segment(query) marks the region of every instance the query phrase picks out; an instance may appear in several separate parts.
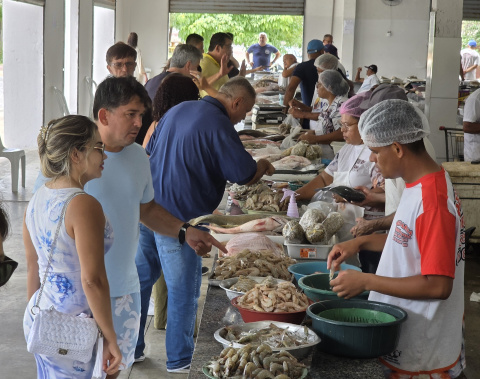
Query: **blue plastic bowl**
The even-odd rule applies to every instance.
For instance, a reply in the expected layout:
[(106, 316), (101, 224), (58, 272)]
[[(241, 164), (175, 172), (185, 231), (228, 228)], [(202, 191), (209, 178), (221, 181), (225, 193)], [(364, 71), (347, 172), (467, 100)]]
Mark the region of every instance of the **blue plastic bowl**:
[[(295, 264), (288, 267), (288, 271), (294, 275), (297, 282), (304, 276), (313, 274), (318, 272), (325, 273), (329, 273), (329, 270), (327, 268), (327, 261), (313, 261), (311, 262), (304, 262)], [(341, 264), (341, 270), (345, 270), (350, 269), (360, 271), (362, 270), (360, 268), (353, 265), (345, 264)]]

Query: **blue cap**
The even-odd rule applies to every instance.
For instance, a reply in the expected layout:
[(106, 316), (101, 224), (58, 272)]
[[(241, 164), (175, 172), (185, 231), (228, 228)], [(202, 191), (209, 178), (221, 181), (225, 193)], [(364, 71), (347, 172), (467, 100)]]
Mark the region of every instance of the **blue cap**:
[(476, 41), (474, 40), (470, 40), (468, 43), (468, 45), (472, 47), (476, 47), (477, 45)]
[(310, 54), (320, 52), (324, 47), (323, 42), (317, 39), (314, 39), (310, 41), (307, 46), (307, 53)]

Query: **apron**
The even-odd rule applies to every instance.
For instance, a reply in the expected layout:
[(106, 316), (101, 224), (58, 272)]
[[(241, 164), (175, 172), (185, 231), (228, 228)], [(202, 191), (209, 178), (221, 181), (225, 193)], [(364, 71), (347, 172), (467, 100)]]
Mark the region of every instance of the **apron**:
[[(351, 228), (356, 225), (356, 218), (361, 218), (367, 215), (373, 218), (384, 216), (384, 212), (374, 212), (365, 210), (365, 208), (347, 202), (345, 203), (338, 203), (337, 212), (341, 213), (345, 222), (341, 229), (337, 232), (340, 242), (352, 239), (353, 237), (350, 232)], [(334, 173), (333, 181), (330, 187), (343, 186), (351, 187), (352, 188), (361, 185), (368, 187), (371, 185), (371, 180), (369, 176), (365, 175), (365, 180), (352, 183), (351, 179), (352, 175), (351, 175), (353, 168), (365, 149), (366, 146), (364, 145), (347, 171), (338, 171)]]

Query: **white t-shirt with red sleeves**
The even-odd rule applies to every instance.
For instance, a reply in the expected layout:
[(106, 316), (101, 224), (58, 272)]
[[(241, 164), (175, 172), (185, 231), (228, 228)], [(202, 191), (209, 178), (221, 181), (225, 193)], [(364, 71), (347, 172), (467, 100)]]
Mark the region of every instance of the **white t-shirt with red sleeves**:
[(409, 300), (386, 295), (371, 291), (369, 299), (399, 306), (408, 313), (407, 320), (402, 324), (398, 346), (394, 352), (381, 358), (381, 362), (387, 367), (405, 374), (426, 373), (446, 371), (457, 365), (462, 349), (462, 324), (464, 313), (464, 279), (465, 257), (464, 232), (465, 227), (460, 203), (447, 172), (443, 170), (425, 176), (416, 182), (407, 184), (402, 196), (384, 248), (376, 274), (381, 276), (398, 278), (419, 275), (440, 275), (454, 278), (452, 293), (447, 300)]

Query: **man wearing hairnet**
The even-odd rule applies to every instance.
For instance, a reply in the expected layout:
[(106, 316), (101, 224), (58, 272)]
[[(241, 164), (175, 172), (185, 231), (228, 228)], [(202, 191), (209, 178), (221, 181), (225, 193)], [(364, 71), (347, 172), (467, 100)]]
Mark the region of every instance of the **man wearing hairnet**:
[(381, 259), (376, 274), (368, 274), (350, 270), (341, 271), (336, 279), (331, 281), (332, 288), (341, 297), (350, 298), (366, 290), (370, 291), (369, 300), (384, 302), (401, 307), (409, 314), (402, 327), (397, 347), (394, 353), (380, 358), (386, 377), (409, 378), (425, 375), (431, 377), (464, 378), (465, 356), (463, 336), (465, 251), (464, 240), (464, 223), (461, 205), (446, 171), (431, 158), (425, 148), (423, 139), (429, 132), (428, 122), (423, 114), (411, 104), (402, 100), (385, 100), (363, 113), (358, 126), (364, 143), (371, 149), (370, 159), (375, 162), (385, 178), (401, 177), (407, 182), (389, 234), (376, 234), (360, 237), (334, 246), (328, 257), (327, 266), (339, 269), (341, 262), (363, 249), (381, 252)]

